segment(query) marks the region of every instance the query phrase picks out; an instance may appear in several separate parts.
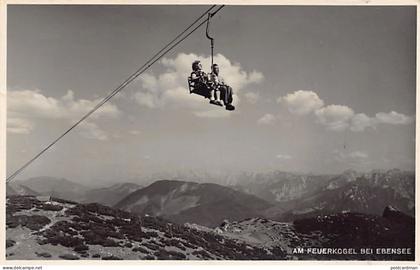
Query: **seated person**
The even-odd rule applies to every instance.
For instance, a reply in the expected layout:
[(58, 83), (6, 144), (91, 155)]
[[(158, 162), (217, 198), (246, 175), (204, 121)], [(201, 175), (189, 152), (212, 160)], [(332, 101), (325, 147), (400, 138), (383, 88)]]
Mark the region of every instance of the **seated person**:
[(210, 86), (210, 103), (213, 104), (220, 106), (224, 106), (223, 105), (220, 99), (220, 89), (218, 87), (214, 87)]
[(197, 60), (192, 63), (192, 70), (193, 70), (190, 76), (193, 87), (193, 92), (197, 93), (198, 94), (206, 96), (204, 97), (209, 97), (210, 95), (210, 90), (208, 84), (208, 75), (202, 70), (202, 66), (200, 61)]
[(202, 66), (200, 61), (199, 60), (192, 62), (192, 67), (193, 71), (191, 74), (191, 81), (193, 82), (194, 86), (194, 92), (198, 94), (204, 95), (210, 99), (210, 103), (213, 104), (220, 105), (218, 106), (223, 106), (221, 101), (220, 100), (220, 91), (217, 89), (212, 88), (209, 83), (209, 76), (202, 70)]
[(233, 110), (236, 108), (232, 105), (233, 99), (233, 91), (231, 87), (225, 84), (224, 80), (223, 79), (219, 74), (219, 67), (217, 64), (213, 64), (212, 67), (212, 71), (209, 76), (211, 88), (216, 90), (215, 91), (220, 91), (221, 100), (222, 99), (225, 106), (226, 106), (226, 110)]
[(192, 68), (191, 79), (194, 84), (194, 85), (198, 84), (205, 84), (207, 75), (202, 69), (202, 66), (200, 61), (199, 60), (192, 62)]

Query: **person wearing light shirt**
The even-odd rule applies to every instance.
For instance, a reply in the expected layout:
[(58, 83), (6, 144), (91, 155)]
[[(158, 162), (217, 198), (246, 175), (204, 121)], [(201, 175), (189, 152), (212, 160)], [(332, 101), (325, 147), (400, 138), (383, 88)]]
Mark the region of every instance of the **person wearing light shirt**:
[(224, 104), (226, 108), (226, 110), (233, 110), (236, 108), (232, 105), (233, 99), (233, 92), (232, 87), (228, 86), (230, 85), (225, 84), (224, 80), (219, 74), (219, 67), (217, 64), (213, 64), (212, 67), (212, 71), (209, 75), (210, 87), (215, 90), (216, 96), (216, 101), (218, 100), (217, 95), (218, 91), (220, 96), (220, 97), (223, 101)]

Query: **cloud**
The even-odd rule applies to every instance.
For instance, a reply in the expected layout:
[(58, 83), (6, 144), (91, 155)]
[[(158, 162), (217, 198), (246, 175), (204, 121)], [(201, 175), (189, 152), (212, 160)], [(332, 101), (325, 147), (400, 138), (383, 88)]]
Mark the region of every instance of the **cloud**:
[(150, 93), (138, 92), (137, 91), (134, 95), (134, 98), (136, 102), (140, 105), (150, 108), (154, 108), (157, 107), (157, 101), (154, 95)]
[(195, 116), (205, 118), (219, 118), (228, 117), (230, 114), (230, 112), (225, 110), (209, 110), (205, 111), (197, 111), (193, 113)]
[[(205, 118), (221, 118), (230, 117), (232, 113), (231, 111), (228, 111), (217, 106), (213, 105), (210, 107), (204, 107), (204, 108), (200, 105), (196, 103), (194, 103), (196, 108), (197, 108), (193, 113), (195, 116)], [(240, 100), (238, 96), (234, 94), (233, 96), (233, 100), (232, 104), (236, 107), (238, 107), (238, 104)], [(238, 110), (239, 109), (235, 110), (238, 111)]]
[[(197, 95), (190, 95), (187, 86), (187, 78), (191, 72), (191, 63), (196, 60), (200, 60), (206, 72), (208, 72), (212, 58), (200, 55), (180, 53), (175, 58), (164, 58), (158, 62), (157, 69), (163, 69), (163, 72), (158, 74), (148, 73), (144, 74), (137, 80), (136, 91), (134, 98), (137, 103), (141, 106), (152, 109), (165, 107), (166, 108), (183, 108), (191, 111), (198, 117), (210, 117), (210, 118), (230, 116), (233, 113), (226, 113), (221, 107), (207, 105), (208, 101)], [(233, 88), (234, 94), (234, 104), (238, 105), (238, 93), (243, 89), (252, 84), (260, 83), (264, 78), (263, 74), (257, 71), (245, 72), (239, 63), (234, 63), (221, 54), (217, 54), (214, 58), (214, 62), (218, 64), (220, 68), (220, 75), (224, 78), (225, 82)]]
[(285, 154), (280, 154), (276, 155), (276, 158), (285, 160), (289, 160), (293, 158), (292, 156)]
[[(165, 106), (173, 108), (186, 108), (191, 109), (194, 111), (198, 111), (203, 108), (203, 100), (205, 105), (209, 101), (200, 96), (191, 94), (185, 88), (181, 86), (177, 86), (167, 90), (163, 90), (159, 97), (155, 95), (155, 103), (156, 107), (161, 107)], [(210, 108), (216, 108), (211, 106)], [(221, 107), (215, 107), (219, 109)], [(209, 108), (208, 106), (204, 108)]]
[(343, 131), (349, 127), (349, 122), (355, 114), (352, 109), (346, 106), (340, 105), (329, 105), (319, 109), (315, 111), (315, 115), (317, 118), (318, 122), (326, 126), (328, 129), (336, 131)]
[(245, 99), (251, 104), (255, 104), (259, 100), (259, 96), (260, 97), (258, 93), (252, 92), (248, 92), (244, 94)]
[(400, 113), (394, 112), (396, 111), (392, 111), (388, 113), (381, 112), (376, 114), (376, 118), (379, 124), (380, 123), (396, 125), (402, 125), (411, 123), (413, 120), (413, 118)]
[(283, 97), (280, 97), (277, 101), (283, 105), (286, 106), (289, 111), (294, 114), (301, 115), (305, 115), (310, 113), (322, 107), (324, 103), (315, 92), (311, 91), (302, 90), (298, 90)]
[[(73, 91), (69, 90), (65, 95), (60, 98), (49, 97), (44, 95), (40, 90), (10, 90), (7, 94), (8, 118), (8, 131), (12, 133), (28, 134), (35, 126), (36, 119), (57, 120), (64, 120), (72, 123), (77, 120), (99, 103), (101, 99), (88, 100), (86, 99), (75, 99)], [(107, 118), (113, 118), (118, 117), (121, 113), (117, 106), (111, 103), (107, 103), (90, 116), (90, 119)], [(102, 131), (94, 124), (91, 122), (84, 126), (84, 134), (92, 134), (88, 136), (104, 140), (104, 131)]]
[(263, 81), (264, 77), (262, 73), (254, 70), (255, 71), (252, 71), (249, 75), (249, 82), (252, 83), (259, 83)]
[(276, 120), (274, 115), (268, 113), (266, 114), (259, 119), (258, 119), (257, 123), (260, 124), (273, 124), (275, 121)]
[(150, 74), (146, 73), (144, 73), (141, 78), (142, 87), (149, 90), (157, 89), (158, 85), (158, 81), (156, 77)]
[(351, 131), (359, 132), (363, 131), (367, 128), (376, 128), (378, 124), (399, 125), (404, 125), (412, 123), (414, 121), (414, 117), (412, 117), (393, 111), (388, 113), (380, 112), (375, 115), (375, 117), (370, 117), (363, 113), (357, 114), (351, 119), (351, 125), (350, 127)]
[(104, 141), (108, 140), (108, 136), (104, 130), (100, 129), (97, 125), (97, 124), (90, 122), (85, 122), (87, 121), (83, 122), (79, 125), (80, 131), (79, 129), (79, 134), (86, 138), (90, 139), (101, 140), (99, 141)]
[(29, 134), (33, 128), (33, 124), (29, 121), (25, 119), (15, 118), (8, 117), (7, 122), (7, 132), (17, 134)]
[(350, 130), (355, 132), (359, 132), (364, 131), (367, 127), (374, 128), (376, 127), (376, 121), (375, 119), (370, 117), (363, 113), (359, 113), (359, 114), (354, 115), (350, 122)]
[(388, 113), (380, 112), (373, 117), (371, 117), (363, 113), (355, 113), (352, 108), (344, 105), (337, 105), (333, 104), (324, 106), (324, 103), (314, 91), (299, 90), (282, 97), (277, 98), (279, 103), (286, 106), (289, 111), (294, 114), (301, 115), (313, 114), (317, 122), (318, 123), (325, 126), (328, 130), (337, 131), (343, 131), (348, 129), (354, 132), (361, 132), (369, 128), (375, 129), (379, 124), (398, 125), (404, 125), (412, 123), (414, 121), (414, 117), (409, 116), (393, 111)]
[[(40, 90), (19, 90), (17, 91), (8, 91), (7, 96), (8, 113), (14, 116), (25, 118), (56, 119), (75, 119), (80, 117), (85, 114), (97, 104), (102, 99), (89, 100), (83, 99), (75, 100), (73, 91), (69, 90), (65, 95), (58, 99), (52, 97), (48, 97), (42, 94)], [(116, 117), (121, 113), (115, 104), (110, 103), (106, 103), (94, 113), (91, 117), (95, 118), (104, 117)]]

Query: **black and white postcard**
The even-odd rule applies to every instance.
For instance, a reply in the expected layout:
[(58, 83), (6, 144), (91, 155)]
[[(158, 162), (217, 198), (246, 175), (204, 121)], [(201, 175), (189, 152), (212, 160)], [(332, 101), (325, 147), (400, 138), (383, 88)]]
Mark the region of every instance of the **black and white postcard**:
[(5, 261), (95, 260), (294, 261), (386, 261), (415, 262), (416, 95), (417, 5), (236, 5), (70, 4), (15, 4), (11, 2), (5, 5), (7, 38), (6, 130), (5, 193)]

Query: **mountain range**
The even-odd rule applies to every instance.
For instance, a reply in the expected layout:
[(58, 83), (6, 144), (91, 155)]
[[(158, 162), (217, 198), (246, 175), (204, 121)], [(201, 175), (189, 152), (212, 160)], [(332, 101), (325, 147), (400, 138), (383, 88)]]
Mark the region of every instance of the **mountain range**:
[(267, 173), (244, 173), (239, 175), (237, 179), (236, 184), (231, 187), (235, 189), (264, 199), (273, 203), (277, 203), (290, 201), (295, 199), (299, 199), (308, 194), (311, 194), (323, 188), (333, 176), (327, 175), (313, 175), (297, 174), (279, 171), (274, 171)]
[(92, 189), (80, 184), (64, 179), (46, 177), (32, 178), (25, 181), (15, 181), (7, 186), (7, 195), (47, 195), (84, 203), (98, 203), (142, 215), (159, 216), (179, 224), (192, 223), (209, 227), (215, 227), (225, 220), (234, 221), (250, 218), (260, 217), (278, 221), (291, 221), (323, 215), (352, 212), (380, 215), (386, 206), (390, 205), (409, 215), (414, 216), (415, 208), (415, 173), (395, 169), (386, 171), (372, 171), (368, 173), (360, 173), (352, 170), (348, 170), (338, 175), (312, 175), (275, 172), (255, 174), (245, 173), (235, 176), (229, 175), (231, 185), (227, 186), (211, 183), (201, 183), (173, 180), (160, 180), (146, 186), (135, 183), (121, 183), (112, 185), (108, 187)]
[(363, 175), (352, 181), (344, 182), (338, 185), (336, 183), (337, 179), (333, 179), (326, 187), (318, 192), (300, 200), (295, 205), (293, 208), (277, 216), (275, 219), (280, 220), (295, 220), (301, 218), (335, 213), (340, 212), (359, 212), (380, 215), (386, 205), (392, 205), (403, 212), (414, 216), (414, 175), (409, 175), (402, 172), (391, 171), (386, 173), (375, 173), (368, 175)]
[(117, 183), (110, 186), (99, 188), (92, 188), (63, 178), (45, 177), (38, 177), (25, 180), (16, 181), (6, 185), (6, 195), (14, 195), (18, 194), (23, 195), (38, 195), (51, 196), (83, 203), (97, 202), (107, 206), (111, 206), (118, 202), (136, 190), (142, 188), (141, 185), (134, 183)]
[(339, 175), (328, 175), (322, 176), (300, 175), (279, 172), (261, 176), (254, 175), (233, 187), (237, 190), (241, 190), (255, 196), (269, 200), (274, 206), (265, 210), (264, 216), (277, 220), (290, 221), (301, 218), (334, 213), (352, 211), (380, 215), (386, 205), (393, 205), (405, 213), (413, 216), (415, 209), (415, 173), (394, 169), (386, 171), (372, 171), (368, 173), (361, 173), (351, 170), (346, 171)]
[(67, 180), (68, 179), (49, 177), (44, 176), (42, 177), (38, 177), (30, 178), (24, 181), (15, 181), (14, 183), (24, 186), (34, 191), (40, 195), (47, 195), (54, 196), (60, 198), (71, 200), (79, 201), (81, 198), (89, 188), (81, 184)]

